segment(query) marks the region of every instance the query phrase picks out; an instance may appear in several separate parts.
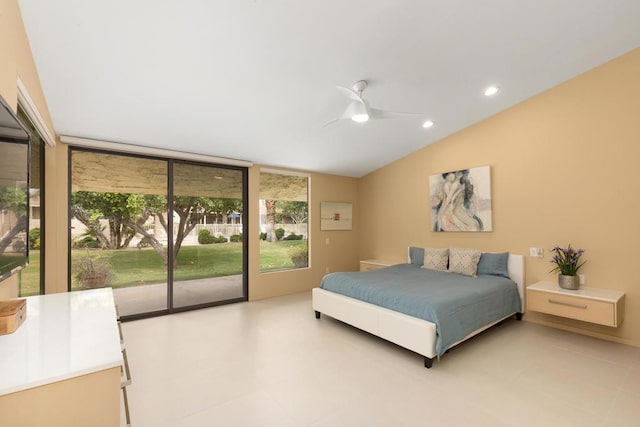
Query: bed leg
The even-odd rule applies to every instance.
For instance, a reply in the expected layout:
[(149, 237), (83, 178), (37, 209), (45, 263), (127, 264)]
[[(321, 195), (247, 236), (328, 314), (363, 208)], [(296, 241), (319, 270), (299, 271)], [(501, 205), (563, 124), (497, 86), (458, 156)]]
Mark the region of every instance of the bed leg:
[(320, 319), (321, 315), (321, 312), (317, 311), (315, 311), (315, 317), (316, 319)]
[(432, 367), (433, 363), (433, 359), (431, 358), (425, 357), (424, 360), (424, 367), (428, 369)]
[(524, 313), (516, 313), (516, 320), (521, 321), (523, 317)]

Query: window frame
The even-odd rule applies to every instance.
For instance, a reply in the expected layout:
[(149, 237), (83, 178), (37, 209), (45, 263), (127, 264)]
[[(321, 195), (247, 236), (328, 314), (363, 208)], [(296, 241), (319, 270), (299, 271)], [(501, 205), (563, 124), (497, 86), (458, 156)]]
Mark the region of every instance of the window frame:
[[(258, 249), (258, 268), (259, 274), (265, 274), (280, 273), (303, 270), (312, 268), (312, 253), (311, 249), (312, 233), (312, 216), (311, 183), (311, 173), (264, 167), (259, 170), (260, 183), (258, 190), (258, 200), (259, 204), (263, 200), (261, 194), (260, 188), (262, 180), (261, 177), (263, 173), (290, 176), (302, 177), (306, 178), (307, 208), (307, 255), (308, 261), (306, 267), (297, 268), (293, 267), (263, 271), (260, 267), (261, 255), (261, 251)], [(259, 213), (258, 218), (259, 225), (261, 225), (260, 220), (261, 215)]]
[[(28, 184), (28, 189), (31, 190), (32, 178), (31, 169), (32, 165), (34, 140), (38, 140), (38, 147), (39, 153), (38, 158), (39, 178), (40, 216), (39, 220), (40, 236), (40, 243), (39, 290), (38, 295), (44, 295), (46, 290), (45, 285), (45, 259), (46, 247), (45, 232), (46, 228), (45, 177), (45, 147), (49, 145), (41, 132), (40, 127), (36, 125), (37, 118), (31, 116), (34, 112), (33, 107), (26, 105), (20, 100), (18, 100), (16, 115), (22, 120), (21, 115), (29, 122), (22, 124), (30, 130), (28, 131), (37, 133), (37, 138), (31, 137), (29, 143), (29, 161)], [(27, 245), (29, 245), (29, 240), (30, 224), (27, 224)], [(21, 286), (19, 286), (19, 296), (22, 297), (21, 292)], [(28, 207), (30, 211), (32, 207), (29, 200)], [(31, 222), (31, 215), (29, 215), (29, 223)]]
[[(250, 232), (248, 210), (248, 188), (249, 184), (248, 167), (240, 165), (191, 160), (177, 157), (166, 157), (159, 155), (142, 154), (124, 149), (120, 151), (101, 148), (91, 148), (80, 145), (69, 145), (68, 154), (68, 200), (67, 198), (69, 236), (71, 232), (71, 223), (73, 215), (71, 208), (72, 184), (72, 158), (73, 152), (85, 152), (145, 159), (164, 161), (167, 167), (167, 208), (172, 211), (174, 191), (173, 173), (175, 164), (192, 165), (236, 170), (242, 173), (243, 187), (242, 191), (243, 209), (243, 220), (245, 225), (243, 229), (243, 276), (242, 281), (243, 297), (218, 301), (186, 306), (175, 306), (173, 299), (173, 288), (175, 284), (173, 274), (173, 258), (169, 256), (167, 267), (167, 305), (164, 309), (154, 311), (122, 316), (122, 321), (134, 320), (210, 307), (238, 302), (248, 301), (249, 295), (249, 267), (248, 263), (249, 255), (248, 245)], [(68, 291), (72, 291), (72, 261), (71, 257), (72, 241), (69, 237), (67, 247), (67, 287)], [(167, 221), (168, 228), (167, 234), (173, 236), (173, 221)], [(173, 240), (169, 238), (168, 245), (169, 254), (173, 252)]]

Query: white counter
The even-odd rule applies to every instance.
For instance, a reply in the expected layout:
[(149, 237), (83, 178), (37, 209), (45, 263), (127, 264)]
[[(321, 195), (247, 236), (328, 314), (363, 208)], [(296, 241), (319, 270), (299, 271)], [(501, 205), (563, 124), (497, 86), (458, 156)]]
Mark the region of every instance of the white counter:
[(122, 362), (122, 358), (112, 288), (98, 289), (30, 297), (27, 298), (27, 318), (14, 334), (0, 335), (0, 396), (119, 366)]

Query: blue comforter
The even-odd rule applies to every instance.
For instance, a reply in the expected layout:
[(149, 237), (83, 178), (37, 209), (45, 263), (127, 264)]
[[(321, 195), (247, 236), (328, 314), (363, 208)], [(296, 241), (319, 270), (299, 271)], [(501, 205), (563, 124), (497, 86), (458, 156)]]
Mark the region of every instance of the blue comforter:
[(325, 276), (322, 281), (321, 288), (431, 322), (436, 325), (436, 352), (439, 357), (453, 344), (475, 330), (521, 310), (517, 285), (509, 279), (497, 276), (481, 275), (475, 278), (453, 273), (424, 269), (412, 264), (400, 264), (394, 266), (366, 272), (333, 273)]

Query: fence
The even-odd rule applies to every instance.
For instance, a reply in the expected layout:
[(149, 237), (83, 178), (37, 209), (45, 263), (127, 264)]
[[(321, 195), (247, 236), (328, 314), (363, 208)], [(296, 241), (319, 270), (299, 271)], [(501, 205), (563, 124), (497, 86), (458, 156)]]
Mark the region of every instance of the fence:
[[(300, 224), (275, 224), (274, 229), (283, 228), (285, 231), (285, 235), (290, 235), (288, 234), (294, 233), (298, 235), (303, 235), (306, 239), (308, 236), (308, 224), (304, 223)], [(260, 224), (260, 232), (267, 232), (267, 224)]]
[(242, 229), (242, 224), (197, 224), (195, 230), (191, 232), (197, 236), (200, 231), (204, 229), (208, 230), (211, 234), (216, 236), (221, 235), (228, 237), (235, 234), (241, 234), (243, 230)]

